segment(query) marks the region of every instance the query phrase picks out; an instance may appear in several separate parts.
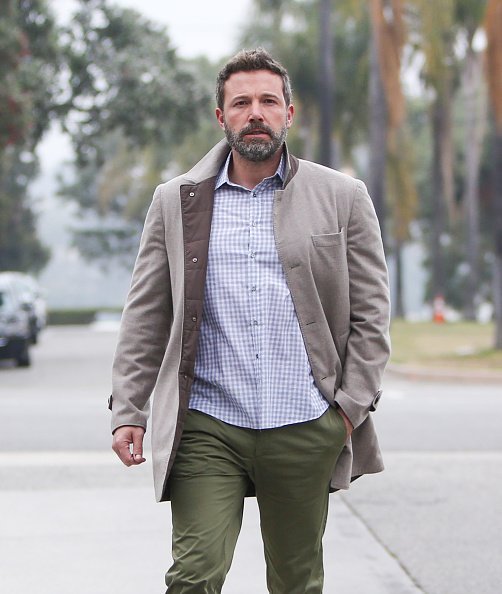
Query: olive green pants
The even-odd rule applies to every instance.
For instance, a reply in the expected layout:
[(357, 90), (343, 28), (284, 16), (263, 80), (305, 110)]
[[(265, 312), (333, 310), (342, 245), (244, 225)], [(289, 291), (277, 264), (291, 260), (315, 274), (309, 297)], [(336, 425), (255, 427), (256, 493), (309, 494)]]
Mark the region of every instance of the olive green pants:
[(241, 524), (245, 494), (254, 487), (259, 507), (269, 592), (273, 594), (320, 594), (323, 588), (322, 540), (327, 514), (330, 476), (346, 439), (346, 430), (342, 417), (331, 407), (319, 419), (273, 429), (255, 430), (236, 427), (194, 410), (188, 412), (180, 445), (170, 478), (173, 532), (173, 564), (165, 576), (169, 594), (219, 594), (230, 566)]

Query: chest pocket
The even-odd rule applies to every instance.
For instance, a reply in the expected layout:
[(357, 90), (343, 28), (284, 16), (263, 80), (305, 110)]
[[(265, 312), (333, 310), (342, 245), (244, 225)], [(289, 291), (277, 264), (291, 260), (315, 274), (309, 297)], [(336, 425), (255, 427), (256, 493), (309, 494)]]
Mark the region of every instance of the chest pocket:
[(319, 234), (312, 234), (312, 258), (311, 263), (315, 273), (320, 274), (322, 278), (326, 278), (326, 274), (335, 270), (338, 272), (346, 270), (347, 264), (345, 228), (342, 228), (340, 232), (335, 233)]
[(344, 245), (345, 243), (344, 228), (339, 232), (335, 233), (321, 234), (312, 234), (312, 241), (315, 247), (322, 248), (328, 248), (334, 246)]

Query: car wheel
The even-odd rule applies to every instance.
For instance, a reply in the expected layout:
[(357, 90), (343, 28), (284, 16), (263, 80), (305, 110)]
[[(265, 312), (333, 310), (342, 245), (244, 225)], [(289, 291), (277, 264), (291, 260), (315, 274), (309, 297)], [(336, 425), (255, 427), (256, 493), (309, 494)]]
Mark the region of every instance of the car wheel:
[(16, 358), (17, 365), (20, 367), (29, 367), (31, 364), (31, 360), (29, 350), (29, 340), (27, 339), (23, 344), (17, 357)]
[(38, 342), (38, 329), (36, 321), (30, 321), (30, 340), (31, 344), (37, 344)]

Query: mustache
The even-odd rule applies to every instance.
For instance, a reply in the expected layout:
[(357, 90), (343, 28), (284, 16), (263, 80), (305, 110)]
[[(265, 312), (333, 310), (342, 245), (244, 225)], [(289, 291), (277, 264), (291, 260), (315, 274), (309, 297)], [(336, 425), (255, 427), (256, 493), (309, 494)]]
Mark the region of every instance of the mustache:
[(264, 124), (250, 124), (245, 127), (239, 132), (239, 137), (243, 138), (242, 137), (250, 133), (257, 132), (262, 132), (266, 133), (272, 137), (274, 134), (272, 129), (268, 126)]

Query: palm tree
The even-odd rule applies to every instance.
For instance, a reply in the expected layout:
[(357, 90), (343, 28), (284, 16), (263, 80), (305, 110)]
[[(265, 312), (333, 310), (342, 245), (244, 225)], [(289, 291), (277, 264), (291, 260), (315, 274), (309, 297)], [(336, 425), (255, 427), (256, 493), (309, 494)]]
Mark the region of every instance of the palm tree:
[(396, 264), (396, 293), (394, 313), (399, 317), (405, 316), (401, 281), (402, 273), (402, 246), (409, 237), (409, 225), (415, 214), (417, 198), (413, 177), (413, 168), (410, 144), (407, 137), (405, 126), (405, 101), (401, 83), (401, 58), (406, 38), (406, 29), (403, 15), (404, 7), (404, 0), (371, 0), (370, 7), (371, 28), (370, 59), (370, 190), (385, 239), (386, 213), (385, 195), (392, 214), (392, 234)]
[(430, 113), (432, 136), (431, 189), (431, 200), (432, 212), (431, 235), (432, 289), (434, 298), (444, 295), (446, 283), (443, 244), (450, 223), (457, 217), (454, 195), (452, 116), (452, 109), (454, 89), (456, 60), (454, 50), (456, 38), (455, 21), (456, 0), (438, 0), (434, 2), (427, 0), (410, 0), (410, 6), (416, 7), (415, 21), (420, 42), (420, 50), (424, 56), (423, 79), (433, 95)]
[(494, 199), (493, 217), (495, 248), (494, 275), (494, 299), (496, 324), (495, 349), (502, 349), (502, 78), (501, 74), (502, 70), (502, 0), (488, 0), (485, 19), (485, 28), (487, 39), (487, 65), (486, 72), (495, 126), (493, 132)]
[(466, 44), (466, 53), (461, 74), (464, 103), (465, 125), (465, 179), (463, 200), (465, 221), (466, 249), (466, 260), (469, 266), (464, 304), (464, 314), (467, 319), (475, 320), (477, 301), (480, 283), (480, 232), (479, 187), (482, 148), (486, 125), (486, 94), (483, 85), (483, 54), (474, 48), (474, 38), (482, 22), (485, 9), (485, 3), (478, 0), (462, 0), (459, 18), (460, 24), (464, 32)]
[(320, 152), (319, 159), (321, 163), (329, 167), (335, 167), (335, 155), (333, 149), (332, 135), (333, 129), (333, 113), (335, 94), (335, 68), (334, 45), (334, 34), (332, 21), (333, 11), (333, 0), (319, 0), (319, 128)]

